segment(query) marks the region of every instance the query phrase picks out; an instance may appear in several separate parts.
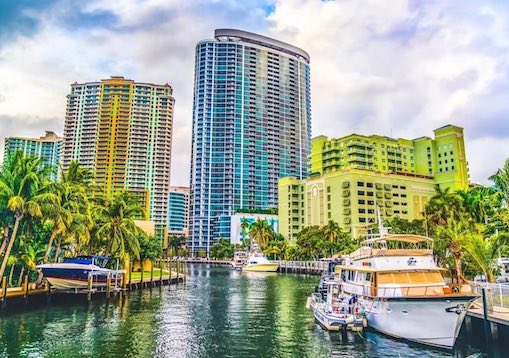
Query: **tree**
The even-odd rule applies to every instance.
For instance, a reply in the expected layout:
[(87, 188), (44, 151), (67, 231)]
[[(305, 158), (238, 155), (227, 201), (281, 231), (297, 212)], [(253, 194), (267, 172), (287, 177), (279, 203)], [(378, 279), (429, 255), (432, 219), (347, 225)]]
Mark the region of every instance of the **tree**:
[(505, 202), (507, 205), (509, 202), (509, 157), (505, 162), (503, 167), (497, 170), (498, 171), (489, 178), (495, 184), (495, 188), (502, 194)]
[(242, 243), (246, 238), (246, 236), (250, 225), (248, 219), (247, 220), (244, 216), (243, 218), (241, 218), (241, 236)]
[(393, 234), (407, 234), (420, 235), (425, 236), (426, 232), (424, 224), (424, 220), (418, 220), (418, 219), (411, 221), (397, 217), (393, 217), (387, 221), (388, 226), (392, 229), (389, 231)]
[(493, 188), (481, 186), (476, 186), (468, 190), (459, 192), (459, 194), (463, 199), (465, 208), (475, 220), (478, 223), (488, 224), (489, 220), (494, 216), (498, 208), (500, 208), (502, 200), (502, 194)]
[(479, 269), (483, 272), (488, 282), (495, 282), (495, 265), (496, 259), (502, 246), (506, 244), (508, 239), (508, 233), (500, 234), (496, 234), (488, 237), (484, 237), (482, 232), (478, 231), (471, 231), (465, 234), (465, 238), (464, 247), (477, 267)]
[(337, 223), (332, 220), (329, 220), (327, 224), (322, 228), (323, 232), (324, 235), (327, 240), (334, 244), (336, 244), (338, 240), (342, 235), (343, 233), (340, 227)]
[(142, 230), (136, 226), (134, 220), (140, 217), (144, 217), (145, 213), (134, 196), (126, 191), (115, 193), (111, 199), (106, 200), (105, 205), (97, 208), (98, 219), (100, 223), (95, 235), (98, 240), (105, 243), (105, 253), (111, 255), (115, 255), (121, 258), (126, 258), (127, 254), (139, 259), (140, 249), (138, 238), (142, 234)]
[(144, 262), (144, 260), (148, 259), (152, 261), (162, 256), (162, 244), (161, 240), (147, 235), (143, 233), (143, 234), (139, 235), (138, 238), (140, 249), (140, 261)]
[(229, 239), (220, 238), (217, 243), (213, 244), (210, 248), (210, 256), (217, 259), (232, 258), (233, 258), (234, 254), (234, 245), (230, 243)]
[(267, 245), (270, 240), (274, 237), (274, 233), (271, 227), (267, 221), (258, 218), (255, 222), (250, 225), (249, 231), (249, 235), (252, 240), (256, 241), (258, 245), (263, 248)]
[(448, 252), (452, 255), (454, 262), (454, 269), (456, 276), (457, 282), (460, 283), (464, 282), (462, 263), (464, 240), (465, 236), (469, 234), (472, 229), (472, 225), (467, 219), (463, 218), (458, 220), (451, 218), (448, 222), (448, 226), (441, 226), (437, 227), (437, 238), (435, 241), (439, 240), (439, 246), (446, 249), (443, 259), (447, 258)]
[(5, 270), (21, 222), (25, 217), (38, 219), (43, 217), (42, 205), (47, 204), (58, 205), (58, 198), (48, 190), (50, 184), (48, 180), (48, 169), (42, 165), (40, 159), (33, 157), (26, 156), (20, 151), (19, 151), (8, 157), (0, 173), (0, 206), (10, 212), (14, 219), (14, 225), (2, 262), (0, 269), (0, 278), (4, 275)]
[(91, 171), (80, 166), (79, 162), (73, 161), (69, 164), (67, 171), (63, 171), (60, 180), (53, 185), (52, 190), (58, 198), (59, 202), (58, 206), (50, 205), (47, 210), (49, 219), (53, 222), (53, 227), (46, 250), (43, 262), (47, 262), (55, 237), (60, 236), (55, 253), (55, 259), (57, 259), (63, 238), (75, 238), (75, 244), (81, 248), (83, 243), (83, 238), (87, 243), (90, 237), (89, 230), (93, 224), (90, 214), (87, 191), (90, 189), (92, 176)]

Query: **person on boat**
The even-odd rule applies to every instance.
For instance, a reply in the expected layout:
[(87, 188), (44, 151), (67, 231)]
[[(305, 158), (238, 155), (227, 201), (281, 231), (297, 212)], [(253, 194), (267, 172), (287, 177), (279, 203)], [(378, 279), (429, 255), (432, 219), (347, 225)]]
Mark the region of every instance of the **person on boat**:
[(353, 313), (353, 309), (355, 305), (358, 301), (358, 300), (356, 295), (352, 295), (349, 300), (348, 305), (349, 303), (349, 312), (352, 313)]

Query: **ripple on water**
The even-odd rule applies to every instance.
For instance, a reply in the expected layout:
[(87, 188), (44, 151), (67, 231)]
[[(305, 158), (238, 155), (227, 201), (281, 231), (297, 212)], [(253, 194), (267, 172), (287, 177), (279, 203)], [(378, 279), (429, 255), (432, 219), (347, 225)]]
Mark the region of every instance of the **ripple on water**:
[[(89, 306), (82, 302), (77, 303), (72, 296), (65, 302), (3, 317), (0, 321), (0, 356), (25, 357), (271, 357), (442, 357), (452, 355), (397, 341), (373, 332), (355, 333), (329, 333), (322, 330), (314, 321), (311, 312), (305, 309), (306, 298), (316, 285), (317, 277), (238, 272), (219, 267), (208, 267), (204, 265), (192, 265), (189, 271), (190, 276), (185, 286), (131, 292), (122, 300), (106, 305), (104, 301), (96, 300)], [(466, 356), (456, 353), (456, 357)]]

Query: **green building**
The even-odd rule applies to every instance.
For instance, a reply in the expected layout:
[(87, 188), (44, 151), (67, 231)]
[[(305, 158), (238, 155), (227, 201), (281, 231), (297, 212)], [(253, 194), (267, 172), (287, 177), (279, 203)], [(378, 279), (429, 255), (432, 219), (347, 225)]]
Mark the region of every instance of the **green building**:
[(462, 128), (456, 126), (448, 125), (434, 131), (434, 138), (423, 137), (412, 140), (404, 139), (395, 139), (378, 135), (365, 136), (354, 134), (332, 140), (322, 135), (311, 140), (310, 177), (302, 180), (292, 177), (281, 178), (278, 184), (280, 233), (291, 239), (306, 226), (317, 225), (325, 225), (329, 220), (333, 220), (355, 236), (363, 235), (375, 221), (377, 205), (384, 217), (398, 217), (410, 220), (422, 217), (425, 205), (434, 194), (436, 185), (444, 189), (459, 190), (468, 188), (469, 180)]
[(34, 156), (41, 159), (45, 165), (49, 166), (53, 170), (51, 175), (52, 179), (58, 178), (60, 171), (60, 163), (63, 144), (63, 138), (58, 136), (53, 131), (46, 131), (45, 136), (38, 138), (16, 137), (9, 137), (5, 138), (4, 151), (4, 162), (10, 154), (20, 150), (26, 155)]

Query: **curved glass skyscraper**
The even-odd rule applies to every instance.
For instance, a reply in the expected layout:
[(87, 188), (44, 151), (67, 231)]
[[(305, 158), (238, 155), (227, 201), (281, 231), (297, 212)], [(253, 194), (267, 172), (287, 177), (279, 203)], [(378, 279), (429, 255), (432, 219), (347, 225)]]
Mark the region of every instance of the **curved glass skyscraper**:
[(277, 182), (279, 177), (290, 176), (301, 178), (307, 174), (310, 145), (310, 127), (311, 121), (309, 56), (305, 51), (280, 41), (244, 31), (218, 28), (215, 32), (215, 39), (198, 42), (196, 49), (192, 144), (190, 246), (194, 254), (203, 251), (208, 252), (211, 245), (220, 238), (230, 238), (230, 217), (239, 209), (260, 209), (277, 208)]

